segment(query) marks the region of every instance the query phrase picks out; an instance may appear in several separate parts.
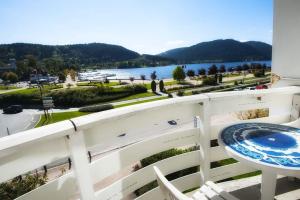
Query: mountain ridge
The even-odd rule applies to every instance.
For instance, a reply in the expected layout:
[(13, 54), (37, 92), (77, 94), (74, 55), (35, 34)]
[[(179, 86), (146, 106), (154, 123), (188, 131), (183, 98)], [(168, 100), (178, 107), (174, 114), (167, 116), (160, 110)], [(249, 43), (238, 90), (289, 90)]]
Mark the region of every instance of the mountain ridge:
[(175, 59), (181, 63), (193, 63), (207, 61), (212, 61), (227, 62), (231, 61), (258, 60), (270, 60), (271, 58), (272, 46), (266, 43), (255, 41), (240, 42), (236, 40), (230, 39), (226, 39), (224, 40), (220, 39), (206, 42), (202, 42), (188, 47), (184, 47), (173, 49), (157, 54), (158, 55), (166, 58)]
[(101, 67), (119, 67), (126, 66), (130, 67), (147, 66), (190, 63), (211, 62), (243, 61), (266, 60), (271, 60), (271, 54), (272, 46), (266, 43), (255, 41), (241, 42), (231, 39), (226, 39), (224, 40), (216, 40), (198, 43), (189, 47), (183, 47), (169, 50), (156, 55), (140, 54), (136, 52), (119, 45), (103, 43), (70, 44), (64, 45), (53, 45), (25, 43), (0, 44), (0, 62), (7, 63), (10, 58), (15, 58), (18, 60), (26, 59), (28, 55), (35, 57), (38, 61), (43, 62), (48, 59), (61, 60), (66, 66), (78, 65), (93, 66), (97, 65)]

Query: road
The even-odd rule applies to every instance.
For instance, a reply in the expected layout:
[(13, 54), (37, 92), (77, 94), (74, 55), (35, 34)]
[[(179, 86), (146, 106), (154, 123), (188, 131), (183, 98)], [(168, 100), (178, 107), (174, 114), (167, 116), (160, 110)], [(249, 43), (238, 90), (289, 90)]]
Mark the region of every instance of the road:
[(2, 137), (7, 136), (9, 131), (9, 134), (13, 134), (22, 131), (30, 129), (34, 127), (35, 125), (39, 120), (40, 116), (36, 110), (26, 109), (23, 110), (23, 112), (15, 114), (3, 114), (3, 110), (0, 109), (0, 137)]

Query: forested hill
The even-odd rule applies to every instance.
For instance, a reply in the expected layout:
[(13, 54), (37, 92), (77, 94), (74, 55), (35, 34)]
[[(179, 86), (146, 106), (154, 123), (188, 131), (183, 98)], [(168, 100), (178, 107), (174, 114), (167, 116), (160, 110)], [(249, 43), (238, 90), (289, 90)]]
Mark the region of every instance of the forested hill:
[(71, 68), (78, 69), (83, 67), (110, 68), (116, 68), (139, 67), (178, 64), (209, 62), (245, 61), (271, 60), (271, 45), (261, 42), (250, 41), (248, 42), (241, 42), (230, 39), (226, 40), (218, 40), (200, 43), (189, 47), (173, 49), (157, 55), (140, 54), (131, 50), (125, 48), (121, 46), (101, 43), (80, 44), (68, 45), (47, 45), (23, 43), (4, 44), (0, 45), (0, 67), (8, 63), (10, 58), (16, 58), (19, 71), (20, 77), (27, 77), (32, 70), (36, 69), (50, 73), (55, 74), (67, 68)]
[(252, 41), (246, 42), (240, 42), (235, 40), (229, 39), (224, 40), (216, 40), (208, 42), (204, 42), (188, 47), (174, 49), (164, 52), (158, 55), (163, 57), (177, 60), (177, 62), (182, 63), (212, 62), (224, 62), (237, 61), (270, 60), (271, 58), (272, 46), (268, 44), (261, 42)]
[(0, 61), (7, 62), (10, 58), (14, 58), (17, 60), (21, 60), (25, 58), (29, 55), (33, 56), (37, 61), (41, 60), (56, 57), (64, 60), (64, 62), (77, 64), (92, 65), (97, 64), (95, 63), (114, 62), (128, 60), (138, 58), (140, 55), (137, 53), (121, 46), (99, 43), (82, 44), (66, 45), (43, 45), (39, 44), (17, 43), (12, 44), (4, 44), (0, 45)]

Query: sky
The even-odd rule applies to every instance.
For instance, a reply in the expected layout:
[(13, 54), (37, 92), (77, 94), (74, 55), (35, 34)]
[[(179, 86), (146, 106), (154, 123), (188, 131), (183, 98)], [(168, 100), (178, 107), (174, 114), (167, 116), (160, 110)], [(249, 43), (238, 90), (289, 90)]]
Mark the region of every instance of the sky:
[(265, 42), (271, 44), (272, 42), (273, 0), (267, 0), (0, 0), (0, 44), (21, 42), (57, 45), (67, 44), (90, 43), (94, 42), (120, 45), (142, 54), (157, 54), (173, 48), (189, 46), (202, 42), (218, 39), (235, 39), (241, 41), (247, 41), (252, 40)]

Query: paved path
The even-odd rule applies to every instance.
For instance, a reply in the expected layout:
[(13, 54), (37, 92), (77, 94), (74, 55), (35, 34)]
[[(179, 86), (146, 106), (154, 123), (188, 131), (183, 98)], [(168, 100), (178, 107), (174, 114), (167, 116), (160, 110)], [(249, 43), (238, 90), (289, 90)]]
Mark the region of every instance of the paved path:
[(39, 120), (40, 116), (36, 110), (26, 109), (24, 109), (23, 112), (15, 114), (3, 114), (3, 110), (0, 110), (0, 137), (1, 137), (7, 136), (9, 131), (9, 134), (14, 134), (21, 131), (27, 130), (33, 128)]

